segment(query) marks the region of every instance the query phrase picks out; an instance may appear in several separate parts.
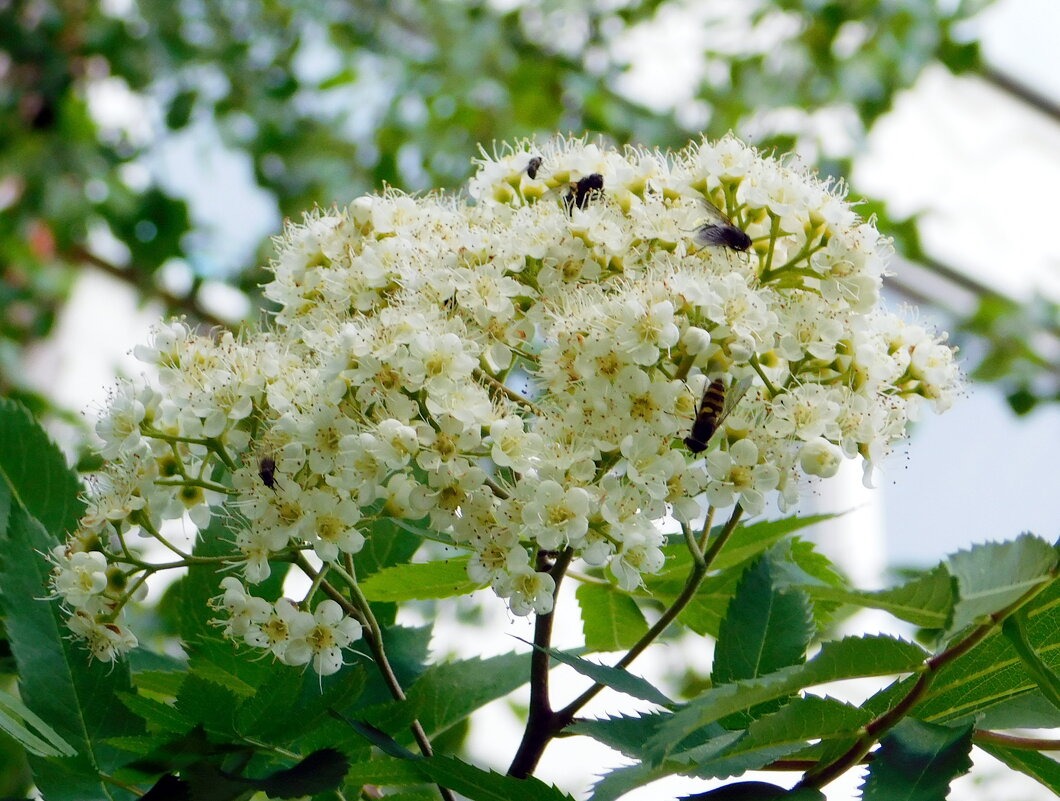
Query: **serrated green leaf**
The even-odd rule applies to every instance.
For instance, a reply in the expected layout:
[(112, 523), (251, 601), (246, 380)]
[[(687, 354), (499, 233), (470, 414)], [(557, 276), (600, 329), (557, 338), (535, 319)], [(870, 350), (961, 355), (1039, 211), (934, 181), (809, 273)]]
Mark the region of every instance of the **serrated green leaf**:
[(954, 728), (929, 724), (910, 718), (905, 718), (882, 739), (868, 770), (862, 789), (862, 801), (946, 801), (951, 781), (970, 770), (971, 725)]
[(585, 583), (576, 588), (576, 596), (580, 610), (586, 647), (592, 651), (611, 651), (626, 650), (635, 644), (648, 630), (648, 625), (641, 610), (632, 598), (612, 587)]
[(401, 759), (389, 757), (385, 757), (368, 761), (363, 761), (351, 764), (346, 776), (347, 783), (366, 784), (381, 786), (404, 786), (412, 784), (421, 784), (429, 781), (424, 774), (418, 767), (419, 761)]
[(429, 668), (407, 691), (408, 702), (415, 706), (420, 723), (430, 737), (440, 733), (491, 701), (504, 696), (526, 683), (529, 678), (530, 655), (511, 653), (485, 659), (473, 659), (438, 665)]
[(695, 596), (678, 615), (678, 620), (698, 634), (717, 637), (727, 608), (736, 590), (740, 577), (740, 571), (731, 568), (717, 576), (710, 576), (702, 582)]
[(646, 680), (625, 670), (588, 661), (553, 648), (545, 649), (552, 658), (571, 667), (594, 681), (622, 693), (663, 706), (670, 706), (673, 702)]
[(778, 591), (773, 580), (776, 567), (774, 558), (769, 553), (761, 555), (742, 577), (720, 628), (713, 664), (712, 681), (715, 686), (743, 679), (755, 678), (802, 661), (814, 631), (813, 619), (809, 601), (805, 594), (797, 591)]
[[(18, 504), (12, 502), (2, 542), (4, 557), (0, 562), (0, 595), (5, 613), (6, 631), (19, 671), (19, 693), (24, 704), (77, 752), (77, 756), (63, 759), (30, 758), (35, 783), (45, 796), (56, 801), (91, 801), (114, 798), (113, 788), (100, 780), (101, 773), (110, 772), (127, 756), (106, 742), (109, 738), (143, 733), (142, 721), (117, 702), (117, 693), (133, 690), (125, 663), (105, 664), (91, 659), (86, 651), (69, 637), (57, 603), (37, 599), (45, 595), (49, 568), (43, 556), (57, 541)], [(10, 500), (7, 485), (3, 484), (0, 495)]]
[(324, 748), (309, 754), (292, 767), (277, 771), (264, 778), (254, 782), (255, 786), (264, 791), (270, 799), (290, 799), (308, 795), (314, 795), (341, 787), (349, 765), (347, 757), (336, 749)]
[[(1042, 695), (1055, 709), (1060, 710), (1060, 679), (1041, 658), (1028, 638), (1023, 622), (1025, 614), (1023, 609), (1005, 620), (1002, 629), (1003, 633), (1031, 676), (1037, 684)], [(1042, 645), (1052, 645), (1056, 643), (1050, 642)]]
[[(738, 756), (759, 752), (766, 754), (759, 766), (763, 766), (785, 754), (790, 754), (810, 740), (832, 738), (856, 733), (859, 728), (870, 721), (873, 716), (870, 712), (832, 698), (807, 695), (795, 698), (775, 712), (752, 721), (741, 738), (720, 755), (719, 762)], [(696, 775), (707, 776), (704, 772), (697, 771)], [(777, 749), (786, 749), (782, 755)], [(727, 773), (714, 774), (709, 775), (731, 775)], [(700, 770), (708, 766), (700, 764)]]
[(433, 756), (434, 757), (403, 760), (390, 757), (352, 764), (347, 775), (347, 783), (372, 784), (379, 786), (399, 786), (432, 782), (448, 788), (474, 801), (571, 801), (570, 796), (535, 778), (519, 779), (479, 768), (451, 757)]
[(467, 577), (468, 556), (449, 559), (422, 563), (400, 564), (382, 569), (361, 583), (361, 589), (369, 601), (392, 602), (448, 598), (468, 594), (483, 587)]
[[(769, 521), (763, 521), (737, 527), (710, 567), (713, 571), (723, 571), (749, 560), (766, 550), (787, 535), (838, 516), (833, 514), (823, 514), (803, 517), (795, 516)], [(681, 591), (692, 565), (692, 561), (686, 545), (682, 542), (666, 546), (662, 549), (666, 558), (665, 568), (657, 574), (644, 577), (646, 595), (676, 595)], [(720, 525), (712, 529), (711, 538), (719, 536), (724, 526)]]
[(534, 777), (520, 779), (491, 771), (481, 769), (455, 758), (440, 756), (435, 756), (415, 762), (432, 781), (446, 787), (474, 801), (572, 801), (570, 796)]
[(0, 690), (0, 728), (13, 738), (28, 751), (38, 756), (68, 757), (76, 754), (75, 749), (61, 737), (48, 725), (22, 703), (19, 699), (7, 692)]
[(186, 672), (148, 670), (141, 672), (133, 672), (132, 677), (133, 682), (139, 692), (162, 699), (174, 699), (179, 692), (179, 688), (187, 674)]
[(788, 789), (764, 782), (749, 781), (734, 783), (706, 792), (680, 798), (678, 801), (824, 801), (825, 795), (815, 788)]
[[(1007, 639), (995, 630), (969, 652), (943, 667), (936, 676), (924, 698), (912, 712), (918, 719), (937, 723), (962, 721), (977, 714), (1008, 703), (1021, 696), (1037, 691), (1037, 686)], [(1053, 672), (1060, 672), (1060, 645), (1056, 641), (1056, 632), (1060, 630), (1060, 581), (1054, 581), (1024, 607), (1027, 636), (1031, 642), (1040, 644), (1036, 650), (1043, 663)]]
[(0, 398), (0, 479), (6, 483), (14, 499), (52, 535), (60, 539), (65, 532), (75, 530), (84, 505), (78, 498), (81, 487), (76, 475), (69, 469), (61, 452), (24, 406), (7, 398)]
[[(388, 660), (402, 687), (411, 687), (418, 678), (426, 671), (429, 658), (431, 631), (430, 627), (414, 627), (391, 625), (383, 628), (383, 640)], [(367, 683), (359, 706), (386, 704), (392, 702), (393, 696), (389, 687), (379, 671), (369, 659), (363, 659), (364, 665), (367, 670)]]
[(934, 569), (898, 587), (874, 592), (855, 591), (833, 586), (815, 584), (801, 587), (813, 600), (827, 600), (886, 611), (898, 618), (925, 628), (942, 629), (948, 625), (956, 594), (956, 579), (941, 565)]
[(183, 683), (176, 701), (176, 708), (182, 717), (204, 727), (206, 731), (223, 736), (236, 734), (234, 723), (236, 710), (238, 706), (237, 696), (225, 687), (192, 672)]
[(313, 672), (284, 669), (280, 666), (254, 694), (240, 705), (236, 715), (237, 728), (242, 734), (265, 742), (286, 745), (331, 723), (330, 711), (345, 708), (361, 696), (366, 682), (366, 670), (360, 666), (348, 666), (332, 676), (321, 677)]
[(975, 742), (977, 746), (1013, 769), (1024, 773), (1037, 781), (1060, 797), (1060, 764), (1056, 760), (1036, 751), (1004, 747), (993, 743)]
[(388, 518), (380, 518), (373, 522), (371, 530), (361, 551), (354, 555), (358, 578), (363, 583), (373, 575), (384, 568), (408, 562), (422, 543), (421, 537), (398, 525)]
[(144, 734), (136, 736), (116, 737), (107, 739), (108, 744), (134, 755), (139, 756), (147, 755), (171, 741), (171, 737), (167, 735), (160, 735)]
[(1035, 587), (1050, 579), (1052, 571), (1057, 563), (1057, 551), (1049, 542), (1025, 533), (1013, 541), (978, 545), (969, 550), (962, 550), (948, 557), (946, 563), (949, 570), (957, 579), (958, 597), (950, 630), (956, 632), (985, 616), (1001, 610)]
[[(678, 760), (667, 759), (655, 765), (644, 762), (614, 769), (605, 774), (594, 786), (590, 801), (612, 801), (637, 788), (661, 778), (694, 770), (694, 765), (686, 759)], [(701, 747), (698, 752), (700, 756), (717, 754), (734, 743), (740, 736), (740, 732), (726, 732)]]
[[(643, 746), (656, 732), (661, 722), (666, 719), (664, 715), (651, 715), (647, 716), (623, 716), (600, 719), (580, 719), (565, 728), (564, 732), (588, 736), (630, 757), (640, 758)], [(724, 733), (722, 729), (713, 734)]]
[(437, 801), (439, 796), (437, 789), (430, 789), (402, 791), (394, 793), (388, 793), (385, 797), (387, 801)]
[(194, 725), (194, 721), (190, 720), (178, 709), (171, 705), (133, 693), (120, 693), (118, 697), (124, 706), (150, 724), (164, 731), (180, 734), (186, 733)]
[(647, 752), (654, 761), (666, 758), (682, 740), (700, 727), (733, 713), (789, 694), (803, 688), (841, 679), (911, 672), (922, 663), (926, 653), (918, 646), (903, 640), (882, 636), (852, 637), (824, 643), (819, 653), (804, 664), (791, 666), (759, 678), (744, 680), (712, 688), (680, 709), (660, 726), (659, 732), (647, 746)]
[(1032, 691), (998, 703), (976, 714), (977, 728), (995, 730), (1017, 728), (1060, 728), (1060, 711), (1042, 697), (1039, 691)]

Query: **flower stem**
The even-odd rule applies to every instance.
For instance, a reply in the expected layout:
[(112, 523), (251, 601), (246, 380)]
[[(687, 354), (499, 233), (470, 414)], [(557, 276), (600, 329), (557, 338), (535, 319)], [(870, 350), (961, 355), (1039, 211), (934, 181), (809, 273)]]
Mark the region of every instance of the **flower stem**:
[(480, 368), (476, 368), (473, 372), (474, 376), (490, 385), (493, 389), (514, 402), (525, 407), (538, 417), (544, 416), (543, 410), (526, 397), (516, 392)]
[[(350, 589), (353, 607), (357, 610), (366, 627), (365, 638), (377, 667), (381, 674), (393, 698), (398, 701), (408, 700), (386, 655), (381, 628), (367, 599), (357, 582), (352, 557), (347, 554), (345, 570), (336, 563), (332, 563), (332, 570), (343, 578)], [(419, 721), (414, 719), (409, 726), (423, 756), (433, 756), (433, 750), (428, 737)], [(317, 573), (302, 553), (295, 555), (295, 562), (315, 581)], [(455, 801), (451, 791), (438, 784), (438, 790), (444, 801)], [(323, 590), (327, 582), (322, 582)]]

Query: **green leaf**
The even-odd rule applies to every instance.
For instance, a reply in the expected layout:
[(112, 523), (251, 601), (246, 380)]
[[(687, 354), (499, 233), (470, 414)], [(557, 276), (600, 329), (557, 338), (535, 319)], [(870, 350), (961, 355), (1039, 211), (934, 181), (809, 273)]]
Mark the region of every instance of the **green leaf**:
[[(663, 706), (670, 706), (673, 702), (646, 680), (623, 669), (604, 665), (585, 660), (553, 648), (545, 649), (552, 658), (571, 667), (596, 682), (622, 693)], [(535, 649), (540, 647), (534, 644)]]
[(992, 706), (976, 714), (977, 729), (1038, 728), (1060, 728), (1060, 711), (1046, 700), (1039, 691), (1032, 691), (1015, 696)]
[[(1002, 632), (1022, 661), (1028, 672), (1037, 684), (1041, 693), (1055, 709), (1060, 710), (1060, 679), (1041, 658), (1029, 640), (1023, 623), (1025, 612), (1022, 610), (1006, 619), (1002, 628)], [(1055, 641), (1047, 644), (1053, 646)]]
[[(753, 558), (764, 551), (789, 534), (837, 516), (832, 513), (802, 517), (796, 516), (738, 526), (711, 565), (712, 570), (723, 571)], [(676, 595), (681, 591), (692, 565), (691, 557), (683, 540), (679, 543), (666, 546), (662, 549), (667, 559), (664, 569), (653, 576), (644, 576), (647, 595)], [(720, 525), (712, 528), (711, 539), (719, 536), (724, 526)]]
[(803, 661), (805, 651), (814, 632), (812, 611), (807, 596), (800, 591), (778, 591), (773, 578), (776, 568), (774, 558), (768, 553), (761, 556), (742, 577), (720, 627), (712, 671), (712, 681), (715, 686), (738, 680), (755, 678)]
[[(14, 739), (28, 751), (38, 756), (70, 757), (76, 754), (75, 749), (61, 737), (48, 725), (22, 703), (19, 699), (7, 692), (0, 690), (0, 728)], [(30, 730), (35, 729), (36, 733)]]
[(385, 758), (352, 764), (347, 775), (347, 783), (372, 784), (379, 786), (400, 786), (430, 782), (442, 785), (474, 801), (571, 801), (570, 796), (536, 778), (518, 779), (491, 771), (486, 771), (451, 757), (434, 756), (429, 758), (408, 759)]
[(993, 756), (1011, 768), (1027, 775), (1039, 782), (1060, 797), (1060, 763), (1053, 759), (1038, 752), (1024, 749), (1010, 748), (991, 743), (976, 742), (977, 746)]
[(946, 559), (949, 570), (956, 577), (958, 586), (958, 600), (950, 630), (956, 632), (984, 617), (1001, 610), (1018, 599), (1028, 591), (1048, 580), (1051, 572), (1057, 563), (1057, 551), (1049, 542), (1025, 533), (1013, 541), (978, 545), (969, 550), (962, 550)]
[(706, 792), (680, 798), (678, 801), (824, 801), (825, 795), (819, 790), (812, 788), (804, 788), (797, 790), (790, 790), (768, 783), (753, 781), (734, 783)]
[(315, 734), (321, 729), (332, 724), (329, 710), (345, 708), (360, 696), (366, 683), (366, 669), (362, 666), (348, 666), (332, 676), (321, 677), (310, 671), (297, 671), (284, 666), (277, 666), (277, 670), (258, 689), (256, 693), (241, 704), (236, 715), (237, 728), (244, 735), (279, 745), (289, 744), (306, 734)]
[(454, 758), (435, 756), (415, 763), (434, 782), (450, 789), (474, 801), (572, 801), (570, 796), (536, 778), (519, 779), (491, 771), (484, 770)]
[(884, 610), (898, 618), (922, 627), (934, 629), (944, 629), (949, 621), (956, 595), (956, 579), (941, 565), (932, 570), (898, 587), (880, 591), (866, 592), (819, 584), (807, 585), (800, 587), (815, 600), (826, 600)]
[(576, 595), (580, 610), (586, 647), (592, 651), (616, 651), (630, 649), (649, 629), (643, 614), (635, 601), (629, 596), (610, 586), (584, 583), (577, 588)]
[(912, 718), (905, 718), (883, 739), (869, 767), (866, 779), (862, 787), (862, 801), (946, 801), (951, 781), (970, 770), (971, 725), (953, 728), (924, 723)]
[(326, 748), (315, 751), (290, 768), (274, 772), (267, 777), (255, 782), (255, 786), (264, 791), (270, 799), (287, 799), (316, 794), (341, 787), (349, 766), (349, 762), (346, 756), (335, 749)]
[[(666, 719), (666, 715), (649, 715), (645, 716), (623, 716), (600, 719), (579, 719), (565, 728), (565, 732), (588, 736), (630, 757), (640, 758), (644, 743), (654, 736), (660, 724)], [(718, 726), (716, 730), (711, 733), (715, 736), (725, 732)]]
[[(925, 696), (913, 711), (914, 717), (934, 723), (963, 721), (983, 712), (1009, 704), (1021, 696), (1038, 692), (1037, 686), (1009, 641), (995, 630), (974, 648), (945, 666), (938, 673)], [(1044, 589), (1024, 607), (1024, 624), (1028, 641), (1038, 644), (1038, 656), (1052, 672), (1060, 672), (1060, 648), (1045, 646), (1056, 641), (1056, 632), (1060, 630), (1060, 579)]]
[(870, 712), (829, 697), (806, 695), (794, 699), (775, 712), (752, 721), (744, 734), (738, 741), (721, 753), (715, 761), (716, 768), (709, 763), (697, 763), (696, 775), (705, 777), (731, 775), (725, 771), (725, 762), (732, 758), (757, 753), (762, 755), (757, 768), (802, 747), (809, 740), (834, 738), (852, 734), (874, 717)]
[(438, 665), (429, 668), (407, 691), (407, 700), (417, 708), (417, 717), (429, 736), (435, 736), (495, 699), (503, 697), (527, 682), (529, 677), (530, 655), (511, 653), (486, 659), (473, 659)]
[(739, 570), (730, 569), (717, 576), (707, 577), (700, 585), (695, 596), (679, 614), (678, 620), (698, 634), (717, 637), (727, 608), (736, 590), (740, 577)]
[(419, 761), (387, 757), (359, 762), (350, 765), (346, 778), (347, 784), (370, 784), (380, 786), (402, 786), (426, 783), (427, 779), (424, 774), (419, 768)]
[(145, 720), (145, 722), (162, 731), (180, 734), (186, 733), (194, 725), (194, 721), (186, 717), (182, 711), (169, 704), (133, 693), (122, 693), (118, 696), (126, 708)]
[(0, 478), (10, 490), (11, 496), (25, 508), (29, 515), (39, 521), (48, 533), (61, 540), (61, 535), (76, 528), (83, 506), (78, 497), (81, 487), (74, 473), (69, 469), (61, 452), (22, 404), (0, 397)]
[(446, 598), (469, 594), (483, 586), (467, 577), (467, 565), (469, 557), (463, 556), (450, 559), (421, 563), (400, 564), (382, 569), (361, 583), (362, 590), (369, 601), (392, 602)]
[(373, 523), (363, 549), (354, 556), (358, 579), (364, 584), (369, 577), (387, 567), (407, 562), (419, 547), (422, 541), (420, 537), (402, 528), (387, 518), (380, 518)]
[(668, 756), (683, 739), (701, 727), (733, 713), (789, 694), (803, 688), (841, 679), (911, 672), (922, 663), (926, 653), (918, 646), (903, 640), (882, 636), (848, 637), (838, 641), (824, 643), (819, 653), (804, 664), (791, 666), (758, 678), (743, 680), (712, 688), (677, 711), (660, 728), (658, 733), (647, 745), (647, 754), (656, 762)]
[[(142, 721), (118, 702), (118, 693), (133, 691), (125, 663), (105, 664), (91, 659), (82, 646), (70, 640), (57, 603), (39, 600), (45, 593), (50, 568), (40, 554), (48, 551), (57, 541), (18, 504), (12, 504), (3, 543), (4, 558), (0, 562), (0, 595), (4, 607), (7, 635), (19, 670), (19, 692), (23, 703), (61, 738), (77, 751), (77, 756), (61, 759), (31, 757), (35, 783), (50, 801), (91, 801), (114, 798), (114, 789), (100, 780), (100, 774), (112, 772), (127, 756), (106, 742), (110, 738), (143, 733)], [(9, 498), (5, 484), (0, 493)]]
[(236, 734), (235, 723), (235, 714), (238, 704), (236, 695), (228, 688), (204, 678), (193, 672), (183, 683), (176, 702), (177, 709), (181, 716), (197, 724), (201, 724), (206, 731), (223, 736), (230, 736)]

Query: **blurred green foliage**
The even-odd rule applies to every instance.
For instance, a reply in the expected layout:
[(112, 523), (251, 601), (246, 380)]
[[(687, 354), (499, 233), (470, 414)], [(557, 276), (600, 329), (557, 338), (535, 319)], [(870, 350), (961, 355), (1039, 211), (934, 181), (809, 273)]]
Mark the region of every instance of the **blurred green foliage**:
[[(40, 413), (55, 412), (48, 398), (32, 393), (20, 379), (22, 350), (49, 334), (80, 270), (100, 269), (135, 285), (143, 299), (162, 299), (169, 310), (212, 324), (220, 321), (199, 303), (204, 280), (222, 277), (246, 293), (256, 311), (268, 246), (223, 264), (215, 254), (225, 229), (196, 208), (196, 192), (180, 193), (160, 165), (159, 150), (185, 137), (219, 145), (249, 165), (258, 188), (280, 220), (390, 184), (409, 191), (456, 186), (467, 176), (477, 144), (563, 130), (602, 132), (613, 140), (678, 147), (701, 130), (713, 138), (733, 129), (768, 147), (798, 148), (828, 174), (847, 174), (852, 151), (876, 118), (933, 62), (957, 72), (980, 68), (977, 42), (962, 39), (960, 25), (989, 1), (762, 0), (701, 4), (672, 0), (487, 2), (236, 0), (140, 0), (0, 0), (0, 336), (0, 388)], [(643, 28), (683, 13), (701, 30), (703, 70), (677, 107), (648, 108), (618, 90), (631, 68), (615, 45)], [(191, 277), (186, 292), (165, 291), (158, 272), (176, 259)], [(840, 119), (846, 130), (847, 146), (826, 145), (822, 135)]]

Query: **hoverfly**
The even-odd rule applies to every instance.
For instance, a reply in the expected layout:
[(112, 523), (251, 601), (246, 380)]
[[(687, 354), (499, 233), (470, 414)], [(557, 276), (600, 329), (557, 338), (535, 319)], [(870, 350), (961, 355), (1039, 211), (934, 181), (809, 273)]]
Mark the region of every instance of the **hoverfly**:
[(529, 161), (525, 171), (529, 178), (536, 179), (538, 171), (542, 165), (543, 159), (539, 156), (532, 156)]
[(275, 475), (276, 467), (276, 462), (271, 456), (264, 456), (259, 463), (259, 476), (266, 487), (275, 491), (276, 489), (276, 479)]
[(695, 230), (693, 239), (700, 246), (723, 246), (739, 252), (744, 252), (751, 246), (752, 240), (743, 230), (733, 224), (731, 220), (716, 206), (704, 198), (703, 202), (712, 220), (698, 226)]
[(724, 380), (720, 378), (713, 380), (705, 391), (689, 435), (683, 439), (684, 443), (692, 453), (697, 454), (706, 450), (710, 442), (722, 423), (750, 387), (752, 381), (751, 377), (746, 377), (727, 389)]
[(604, 184), (603, 176), (598, 173), (591, 173), (576, 182), (572, 182), (569, 193), (564, 198), (568, 212), (572, 212), (573, 208), (584, 209), (588, 203), (592, 195), (602, 193)]

